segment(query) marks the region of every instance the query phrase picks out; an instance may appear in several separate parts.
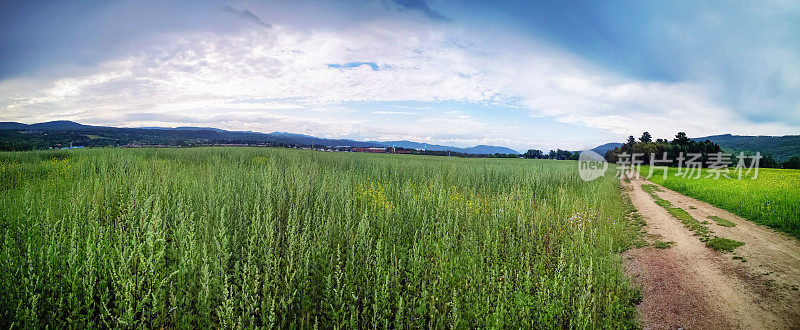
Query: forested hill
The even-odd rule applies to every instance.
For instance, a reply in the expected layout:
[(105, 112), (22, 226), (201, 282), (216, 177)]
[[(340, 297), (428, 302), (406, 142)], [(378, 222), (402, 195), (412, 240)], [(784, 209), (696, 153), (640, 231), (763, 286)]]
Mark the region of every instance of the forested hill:
[(776, 160), (780, 162), (788, 160), (791, 156), (800, 156), (800, 135), (774, 136), (743, 136), (726, 134), (724, 135), (718, 135), (696, 138), (692, 139), (696, 141), (703, 141), (708, 140), (717, 144), (722, 148), (727, 151), (761, 152), (763, 154), (771, 154)]

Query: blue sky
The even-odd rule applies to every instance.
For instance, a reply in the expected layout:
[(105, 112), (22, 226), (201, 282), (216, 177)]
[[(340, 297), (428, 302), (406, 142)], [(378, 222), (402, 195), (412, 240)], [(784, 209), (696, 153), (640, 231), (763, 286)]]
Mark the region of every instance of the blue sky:
[(363, 0), (359, 1), (233, 1), (90, 1), (78, 2), (14, 1), (0, 3), (0, 121), (36, 122), (66, 119), (88, 124), (126, 126), (205, 126), (239, 130), (296, 132), (318, 136), (370, 140), (405, 140), (462, 146), (481, 144), (502, 145), (517, 149), (586, 148), (649, 131), (656, 137), (668, 137), (681, 130), (693, 137), (726, 133), (756, 135), (800, 134), (800, 37), (800, 3), (787, 1), (764, 2), (680, 1), (486, 1)]

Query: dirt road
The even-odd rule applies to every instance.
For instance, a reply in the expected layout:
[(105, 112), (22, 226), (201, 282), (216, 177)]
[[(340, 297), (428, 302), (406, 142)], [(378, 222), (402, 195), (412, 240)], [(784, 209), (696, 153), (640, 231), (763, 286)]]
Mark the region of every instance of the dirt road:
[[(715, 252), (663, 208), (655, 203), (651, 196), (640, 185), (653, 183), (642, 179), (623, 184), (637, 210), (647, 222), (646, 230), (653, 239), (676, 242), (670, 249), (659, 249), (649, 247), (631, 250), (625, 253), (626, 270), (642, 288), (643, 300), (639, 307), (641, 323), (648, 329), (709, 328), (785, 329), (800, 328), (800, 242), (794, 238), (748, 221), (721, 209), (661, 187), (663, 191), (655, 193), (660, 197), (687, 211), (698, 221), (710, 221), (707, 225), (717, 236), (736, 240), (746, 243), (731, 253)], [(735, 223), (736, 227), (723, 227), (708, 219), (708, 215), (715, 215)]]

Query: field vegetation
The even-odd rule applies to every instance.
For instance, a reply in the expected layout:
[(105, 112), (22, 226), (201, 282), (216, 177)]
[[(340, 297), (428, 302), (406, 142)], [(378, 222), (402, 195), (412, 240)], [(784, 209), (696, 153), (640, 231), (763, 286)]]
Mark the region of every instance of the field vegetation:
[(0, 326), (33, 328), (138, 327), (156, 328), (213, 327), (387, 327), (410, 328), (435, 327), (611, 328), (634, 327), (634, 305), (639, 296), (621, 272), (619, 252), (633, 244), (637, 230), (632, 224), (617, 180), (610, 175), (587, 184), (579, 179), (573, 162), (509, 159), (461, 159), (422, 156), (334, 153), (268, 148), (198, 148), (190, 149), (99, 149), (0, 153)]

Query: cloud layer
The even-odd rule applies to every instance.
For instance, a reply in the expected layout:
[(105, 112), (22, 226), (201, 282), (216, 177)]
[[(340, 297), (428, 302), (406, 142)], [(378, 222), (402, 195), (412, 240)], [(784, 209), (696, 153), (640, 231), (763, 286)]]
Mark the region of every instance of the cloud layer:
[[(583, 148), (646, 130), (658, 137), (669, 137), (679, 130), (695, 136), (723, 133), (756, 134), (789, 134), (798, 132), (797, 112), (754, 120), (760, 113), (736, 110), (723, 96), (725, 87), (706, 77), (676, 81), (644, 80), (621, 74), (550, 43), (510, 28), (500, 35), (491, 29), (450, 22), (431, 15), (437, 13), (423, 2), (400, 2), (403, 10), (380, 3), (368, 3), (352, 8), (338, 8), (336, 4), (280, 5), (209, 7), (207, 14), (233, 17), (246, 23), (235, 28), (174, 30), (170, 29), (141, 35), (137, 46), (63, 75), (37, 74), (0, 80), (0, 120), (28, 122), (69, 119), (86, 123), (131, 126), (202, 126), (261, 131), (288, 131), (322, 136), (367, 139), (403, 139), (461, 145), (500, 144), (518, 148)], [(792, 93), (756, 100), (744, 93), (742, 102), (756, 105), (769, 102), (792, 104)], [(798, 84), (779, 67), (775, 92)], [(797, 54), (777, 52), (773, 57), (790, 62)], [(369, 12), (359, 18), (341, 18), (355, 11)]]

